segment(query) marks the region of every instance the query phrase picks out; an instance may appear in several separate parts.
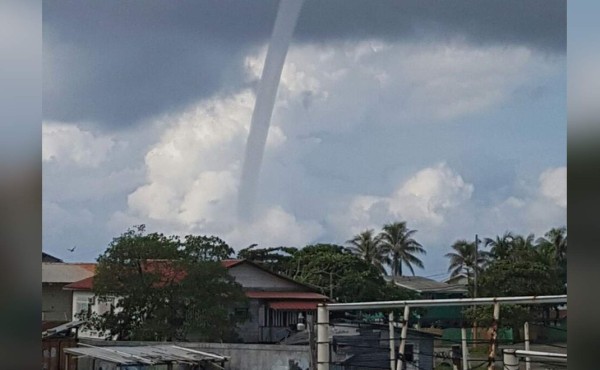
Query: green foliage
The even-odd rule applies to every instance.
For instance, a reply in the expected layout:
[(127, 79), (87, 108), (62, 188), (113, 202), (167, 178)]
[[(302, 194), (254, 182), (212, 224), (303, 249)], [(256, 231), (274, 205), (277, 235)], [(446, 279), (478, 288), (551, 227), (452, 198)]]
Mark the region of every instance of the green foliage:
[(296, 248), (290, 247), (262, 248), (257, 248), (256, 243), (246, 248), (242, 249), (238, 252), (237, 257), (241, 259), (246, 259), (256, 263), (260, 264), (274, 272), (290, 276), (292, 275), (294, 266), (292, 262), (294, 254), (299, 250)]
[(393, 276), (403, 276), (403, 271), (402, 266), (405, 265), (409, 269), (413, 276), (415, 275), (413, 265), (420, 268), (424, 268), (423, 262), (414, 255), (419, 254), (425, 255), (426, 251), (421, 244), (416, 241), (413, 236), (418, 230), (412, 230), (408, 228), (406, 222), (396, 222), (384, 225), (381, 232), (378, 237), (380, 241), (380, 248), (387, 257), (386, 262), (390, 265)]
[(355, 236), (346, 242), (350, 245), (350, 250), (369, 264), (373, 265), (381, 274), (385, 274), (384, 264), (390, 263), (386, 253), (381, 246), (381, 238), (379, 235), (375, 235), (374, 230), (368, 229)]
[(230, 248), (218, 238), (187, 236), (182, 243), (177, 237), (155, 233), (145, 234), (143, 225), (126, 232), (112, 241), (107, 249), (98, 259), (97, 271), (94, 280), (94, 293), (101, 300), (117, 296), (113, 309), (101, 315), (95, 315), (89, 318), (92, 328), (122, 339), (139, 340), (184, 340), (192, 334), (201, 340), (214, 341), (232, 339), (233, 329), (240, 320), (233, 315), (234, 308), (246, 305), (246, 299), (241, 288), (220, 264), (219, 259), (230, 254)]
[[(536, 241), (533, 234), (525, 236), (517, 235), (508, 232), (494, 239), (486, 238), (486, 245), (491, 247), (490, 258), (485, 267), (479, 274), (478, 286), (479, 296), (523, 296), (565, 294), (566, 290), (566, 264), (564, 268), (560, 264), (562, 260), (566, 260), (566, 229), (552, 229), (545, 237)], [(544, 306), (502, 305), (500, 317), (503, 324), (515, 327), (520, 326), (527, 320), (547, 318), (550, 307)], [(465, 308), (466, 316), (480, 322), (491, 322), (492, 312), (489, 307)]]
[(317, 288), (324, 294), (340, 302), (393, 300), (394, 299), (407, 299), (413, 296), (407, 291), (386, 283), (378, 269), (352, 252), (350, 248), (334, 244), (313, 244), (300, 249), (286, 247), (270, 248), (258, 248), (254, 245), (242, 250), (238, 254), (238, 258), (245, 258), (254, 262), (260, 263), (274, 271), (280, 273)]
[(234, 255), (234, 250), (222, 240), (215, 236), (202, 236), (186, 235), (183, 246), (186, 250), (186, 256), (190, 259), (198, 261), (218, 261), (230, 258)]

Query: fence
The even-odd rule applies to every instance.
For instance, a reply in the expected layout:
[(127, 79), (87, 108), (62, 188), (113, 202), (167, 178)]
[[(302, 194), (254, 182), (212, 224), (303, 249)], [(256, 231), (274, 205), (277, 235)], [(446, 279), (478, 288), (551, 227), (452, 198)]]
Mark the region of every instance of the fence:
[[(389, 369), (394, 370), (409, 369), (409, 361), (406, 345), (408, 326), (408, 320), (411, 308), (426, 307), (465, 306), (479, 306), (484, 305), (493, 306), (493, 320), (488, 330), (489, 346), (487, 357), (488, 370), (496, 369), (496, 363), (498, 340), (498, 325), (500, 317), (500, 304), (525, 304), (529, 305), (542, 304), (561, 304), (567, 302), (567, 295), (558, 295), (554, 296), (502, 297), (478, 298), (469, 298), (426, 300), (371, 302), (320, 304), (317, 311), (317, 370), (330, 370), (333, 364), (337, 369), (340, 362), (332, 361), (331, 354), (331, 340), (329, 335), (330, 311), (391, 310), (402, 308), (403, 314), (400, 323), (402, 328), (399, 345), (396, 349), (396, 339), (393, 335), (394, 330), (390, 330), (389, 347)], [(464, 369), (469, 369), (467, 346), (467, 331), (464, 327), (461, 331), (462, 350), (460, 363), (453, 363), (456, 367), (460, 366)], [(394, 324), (393, 313), (390, 313), (389, 323), (391, 329)]]

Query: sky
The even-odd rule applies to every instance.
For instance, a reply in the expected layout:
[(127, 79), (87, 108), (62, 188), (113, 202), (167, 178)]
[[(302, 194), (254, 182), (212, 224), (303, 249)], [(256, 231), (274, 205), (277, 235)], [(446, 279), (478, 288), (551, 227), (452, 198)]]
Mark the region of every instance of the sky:
[(257, 89), (277, 8), (278, 1), (146, 1), (142, 2), (50, 0), (43, 3), (43, 250), (69, 261), (93, 261), (113, 239), (134, 225), (146, 224), (147, 230), (179, 235), (194, 234), (218, 235), (237, 250), (255, 243), (262, 247), (303, 245), (320, 242), (342, 244), (360, 231), (401, 220), (417, 231), (415, 237), (427, 250), (421, 275), (444, 278), (448, 263), (444, 255), (455, 240), (492, 237), (508, 231), (542, 236), (549, 228), (566, 225), (566, 2), (557, 0), (436, 2), (430, 1), (307, 0), (303, 6), (283, 70), (260, 175), (255, 218), (240, 223), (236, 216), (236, 200), (244, 152)]

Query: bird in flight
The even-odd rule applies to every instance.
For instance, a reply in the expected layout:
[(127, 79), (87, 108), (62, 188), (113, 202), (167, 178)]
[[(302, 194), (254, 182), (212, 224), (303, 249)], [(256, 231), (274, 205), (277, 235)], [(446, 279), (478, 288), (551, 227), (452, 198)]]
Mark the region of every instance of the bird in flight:
[(74, 251), (76, 248), (76, 246), (72, 247), (74, 248), (67, 248), (68, 251), (73, 252), (74, 252)]

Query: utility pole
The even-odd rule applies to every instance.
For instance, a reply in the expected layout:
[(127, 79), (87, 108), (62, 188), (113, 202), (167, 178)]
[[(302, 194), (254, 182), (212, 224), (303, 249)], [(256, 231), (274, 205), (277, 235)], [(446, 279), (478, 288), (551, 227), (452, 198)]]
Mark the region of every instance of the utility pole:
[(473, 298), (477, 298), (477, 287), (478, 267), (478, 249), (479, 241), (477, 233), (475, 236), (475, 243), (474, 264), (474, 283)]
[[(478, 234), (476, 234), (475, 237), (474, 259), (473, 268), (473, 298), (477, 298), (477, 288), (478, 266), (478, 247), (479, 243)], [(473, 326), (473, 331), (472, 335), (473, 341), (473, 348), (477, 348), (477, 323), (478, 322), (474, 321)], [(475, 306), (473, 306), (473, 312), (476, 316)]]
[(329, 273), (329, 294), (329, 298), (333, 300), (333, 273), (331, 270)]

